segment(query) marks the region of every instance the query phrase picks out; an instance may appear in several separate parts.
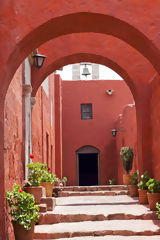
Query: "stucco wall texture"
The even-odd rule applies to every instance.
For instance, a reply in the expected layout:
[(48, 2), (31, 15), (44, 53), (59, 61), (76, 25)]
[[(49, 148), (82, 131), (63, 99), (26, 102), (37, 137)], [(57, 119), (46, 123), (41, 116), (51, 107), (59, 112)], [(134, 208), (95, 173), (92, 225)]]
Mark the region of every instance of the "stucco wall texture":
[(47, 163), (48, 167), (51, 168), (52, 172), (55, 173), (55, 111), (54, 90), (54, 75), (50, 75), (48, 78), (47, 85), (48, 92), (46, 92), (42, 86), (38, 89), (38, 91), (36, 95), (36, 103), (33, 108), (32, 113), (32, 142), (34, 157), (35, 155), (34, 161), (43, 162), (43, 163)]
[(131, 173), (139, 169), (138, 159), (137, 148), (137, 132), (136, 113), (136, 109), (134, 104), (130, 104), (126, 106), (125, 106), (122, 112), (122, 114), (120, 114), (116, 123), (117, 134), (116, 139), (116, 144), (117, 164), (117, 181), (119, 184), (123, 184), (123, 179), (122, 181), (123, 173), (125, 174), (125, 170), (124, 170), (122, 165), (122, 161), (120, 157), (120, 153), (121, 147), (125, 146), (129, 146), (132, 147), (134, 154), (133, 164)]
[[(4, 130), (5, 134), (4, 145), (5, 169), (5, 190), (11, 190), (13, 183), (21, 184), (24, 178), (24, 170), (23, 147), (23, 132), (22, 127), (23, 123), (22, 119), (23, 117), (22, 104), (23, 106), (22, 95), (22, 64), (17, 70), (9, 87), (7, 93), (5, 101), (5, 109), (4, 120), (5, 126)], [(9, 216), (6, 215), (7, 227), (8, 235), (10, 240), (14, 240), (14, 237), (12, 225), (9, 220)]]
[(150, 161), (151, 163), (150, 165), (152, 168), (153, 173), (155, 178), (160, 180), (160, 174), (159, 176), (160, 168), (160, 157), (159, 150), (160, 132), (160, 111), (159, 113), (160, 105), (160, 101), (156, 99), (160, 99), (160, 77), (156, 74), (152, 80), (150, 84), (152, 93), (150, 104), (151, 114), (152, 129), (149, 130), (152, 131), (152, 157)]
[[(75, 151), (82, 147), (89, 145), (98, 148), (100, 151), (100, 157), (99, 170), (100, 184), (108, 184), (108, 180), (112, 178), (117, 178), (117, 162), (118, 160), (116, 152), (116, 137), (112, 137), (112, 129), (116, 127), (116, 121), (119, 114), (121, 114), (125, 105), (133, 103), (133, 97), (128, 87), (124, 81), (118, 80), (96, 80), (84, 81), (62, 81), (62, 131), (63, 175), (68, 178), (68, 184), (72, 185), (76, 185), (76, 158)], [(81, 120), (81, 110), (80, 106), (84, 103), (92, 103), (93, 119), (89, 120)], [(110, 96), (105, 93), (109, 89), (114, 90), (114, 94)]]

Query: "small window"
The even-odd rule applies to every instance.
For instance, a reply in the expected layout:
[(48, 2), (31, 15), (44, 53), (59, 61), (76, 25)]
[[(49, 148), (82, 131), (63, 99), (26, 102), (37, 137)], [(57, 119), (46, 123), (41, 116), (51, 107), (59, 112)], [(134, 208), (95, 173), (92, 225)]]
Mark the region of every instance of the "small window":
[(84, 120), (92, 119), (92, 104), (81, 104), (81, 119)]

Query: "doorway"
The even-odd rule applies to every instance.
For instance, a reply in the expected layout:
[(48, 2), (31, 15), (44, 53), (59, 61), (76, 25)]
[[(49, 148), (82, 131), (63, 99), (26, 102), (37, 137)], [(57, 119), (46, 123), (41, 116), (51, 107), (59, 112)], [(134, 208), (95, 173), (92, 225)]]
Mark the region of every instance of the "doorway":
[(94, 186), (99, 184), (99, 152), (96, 148), (89, 146), (87, 146), (80, 149), (76, 152), (77, 158), (77, 185), (82, 186)]

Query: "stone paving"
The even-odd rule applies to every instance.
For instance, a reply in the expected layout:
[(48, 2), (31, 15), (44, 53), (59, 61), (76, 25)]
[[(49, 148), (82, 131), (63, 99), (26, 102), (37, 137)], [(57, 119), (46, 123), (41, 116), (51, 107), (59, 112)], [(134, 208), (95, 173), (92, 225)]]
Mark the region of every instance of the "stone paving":
[[(138, 198), (132, 198), (127, 195), (102, 196), (92, 196), (88, 194), (88, 196), (82, 196), (60, 197), (56, 199), (56, 206), (54, 211), (50, 211), (41, 214), (39, 224), (35, 228), (35, 233), (34, 238), (42, 240), (47, 239), (56, 239), (87, 240), (92, 239), (103, 240), (107, 239), (108, 240), (147, 240), (155, 240), (160, 239), (160, 222), (155, 213), (149, 210), (148, 206), (139, 204)], [(117, 189), (110, 189), (110, 191), (117, 191)], [(87, 188), (84, 192), (89, 192)], [(79, 189), (80, 193), (83, 189)]]

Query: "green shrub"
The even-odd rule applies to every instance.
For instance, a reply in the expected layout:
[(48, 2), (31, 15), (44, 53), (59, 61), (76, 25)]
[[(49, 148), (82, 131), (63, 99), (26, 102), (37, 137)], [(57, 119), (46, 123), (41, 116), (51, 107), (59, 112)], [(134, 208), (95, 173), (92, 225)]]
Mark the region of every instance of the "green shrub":
[(12, 191), (8, 191), (6, 192), (8, 204), (9, 204), (10, 210), (9, 214), (10, 214), (12, 218), (12, 222), (15, 222), (23, 226), (26, 230), (30, 230), (33, 222), (37, 222), (39, 218), (39, 217), (38, 213), (39, 209), (37, 205), (35, 205), (34, 196), (31, 194), (24, 192), (19, 185), (14, 184), (13, 186), (13, 190)]
[(110, 179), (109, 180), (109, 184), (112, 185), (116, 185), (116, 179), (114, 178)]
[(131, 173), (130, 183), (131, 185), (135, 185), (135, 187), (138, 183), (138, 180), (139, 172), (137, 169), (132, 175)]
[(40, 178), (41, 183), (42, 182), (48, 182), (53, 183), (54, 179), (54, 175), (53, 174), (49, 172), (44, 170), (44, 172), (43, 170)]
[(60, 182), (61, 180), (57, 177), (55, 177), (54, 180), (56, 182)]
[(158, 215), (158, 219), (160, 219), (160, 203), (157, 202), (156, 205), (157, 212), (155, 213)]
[(160, 181), (155, 179), (150, 178), (148, 182), (146, 184), (148, 188), (149, 193), (159, 193), (160, 191)]
[(45, 163), (33, 162), (35, 163), (31, 163), (26, 166), (28, 167), (30, 171), (29, 172), (29, 177), (28, 179), (32, 186), (40, 186), (41, 179), (42, 175), (42, 171), (48, 171), (47, 165)]
[(143, 172), (145, 173), (141, 175), (141, 180), (138, 184), (139, 189), (143, 190), (147, 190), (148, 188), (147, 184), (146, 184), (150, 178), (147, 171), (145, 172)]
[(67, 182), (67, 177), (63, 177), (62, 180), (63, 182)]
[(133, 153), (133, 149), (131, 147), (125, 146), (127, 147), (122, 147), (120, 153), (120, 158), (121, 156), (123, 166), (127, 174), (129, 174), (129, 173), (132, 168), (134, 154)]

